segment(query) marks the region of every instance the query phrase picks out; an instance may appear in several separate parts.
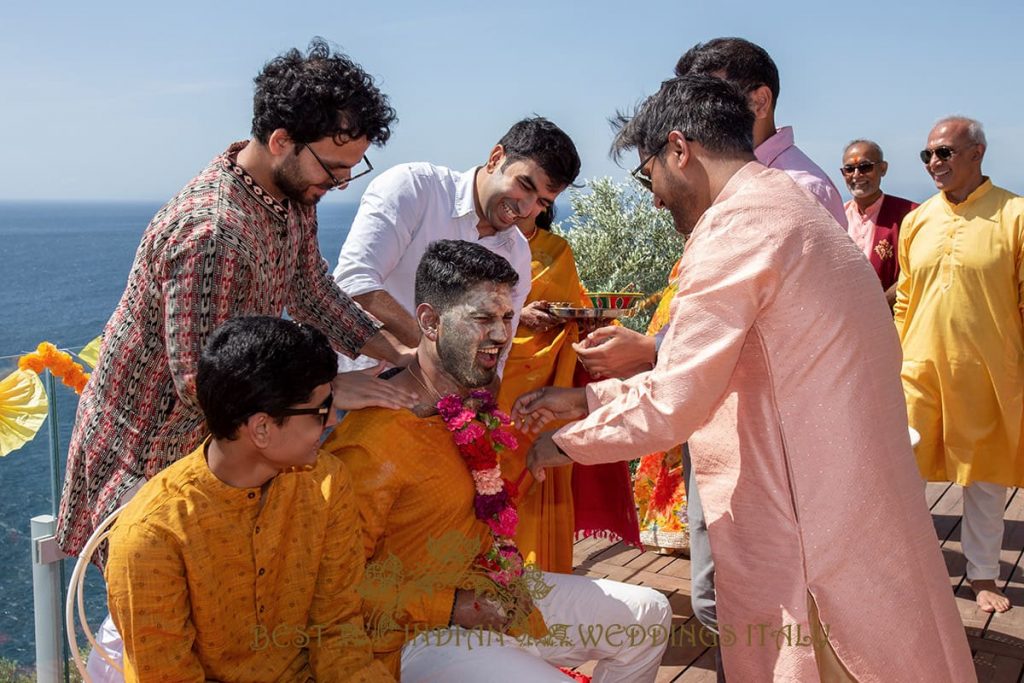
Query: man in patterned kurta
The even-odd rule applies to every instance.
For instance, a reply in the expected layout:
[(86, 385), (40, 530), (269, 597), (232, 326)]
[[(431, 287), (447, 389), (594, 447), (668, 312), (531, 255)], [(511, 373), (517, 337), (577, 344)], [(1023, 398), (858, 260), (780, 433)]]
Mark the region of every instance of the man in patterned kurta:
[(688, 440), (716, 567), (716, 592), (721, 648), (726, 678), (737, 681), (889, 681), (897, 670), (902, 680), (963, 682), (975, 679), (970, 653), (922, 493), (909, 442), (899, 380), (900, 348), (876, 274), (820, 204), (780, 171), (766, 168), (754, 160), (749, 116), (743, 97), (716, 78), (690, 76), (667, 82), (617, 134), (616, 149), (638, 148), (641, 164), (635, 172), (653, 191), (656, 205), (668, 208), (679, 232), (690, 234), (667, 332), (654, 369), (625, 380), (610, 379), (579, 389), (543, 389), (518, 400), (516, 414), (584, 418), (536, 440), (529, 458), (531, 469), (571, 461), (589, 463), (626, 459)]
[[(286, 307), (290, 317), (323, 330), (336, 349), (352, 356), (360, 352), (404, 365), (407, 350), (378, 332), (379, 325), (335, 285), (318, 250), (315, 203), (330, 189), (345, 185), (357, 172), (369, 145), (385, 143), (395, 112), (361, 67), (316, 39), (305, 56), (295, 49), (268, 63), (256, 80), (252, 140), (231, 145), (157, 213), (143, 235), (123, 296), (106, 327), (97, 367), (81, 396), (70, 448), (58, 523), (58, 543), (66, 553), (77, 554), (94, 528), (141, 483), (198, 446), (206, 432), (195, 394), (195, 373), (200, 350), (212, 330), (229, 317), (258, 314), (280, 316)], [(362, 378), (357, 381), (362, 404), (392, 404), (409, 398)]]
[(952, 481), (963, 486), (962, 546), (967, 562), (966, 572), (981, 610), (1004, 612), (1012, 605), (998, 587), (1006, 487), (1024, 485), (1024, 443), (1021, 432), (1024, 409), (1024, 339), (1024, 199), (993, 184), (980, 170), (987, 142), (979, 122), (953, 116), (938, 122), (931, 132), (921, 158), (940, 192), (905, 217), (900, 232), (900, 271), (894, 316), (903, 347), (902, 376), (910, 423), (922, 435), (916, 453), (922, 476), (931, 481)]

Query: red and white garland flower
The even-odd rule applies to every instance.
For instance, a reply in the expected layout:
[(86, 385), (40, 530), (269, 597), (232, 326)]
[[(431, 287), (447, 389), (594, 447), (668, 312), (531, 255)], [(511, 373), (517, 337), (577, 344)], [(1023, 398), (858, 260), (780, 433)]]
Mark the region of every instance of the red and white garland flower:
[(475, 489), (474, 506), (476, 517), (488, 525), (494, 540), (489, 550), (477, 556), (475, 564), (486, 571), (488, 577), (499, 585), (507, 588), (524, 574), (523, 558), (514, 540), (519, 519), (515, 504), (518, 493), (514, 484), (502, 477), (499, 456), (503, 451), (516, 449), (518, 444), (514, 435), (505, 428), (512, 423), (510, 417), (498, 409), (492, 394), (486, 390), (474, 390), (466, 399), (454, 394), (443, 397), (437, 404), (437, 408), (453, 438), (473, 478)]
[[(516, 485), (502, 476), (498, 455), (507, 450), (515, 450), (518, 446), (515, 436), (504, 428), (511, 424), (510, 416), (497, 409), (493, 395), (488, 390), (475, 390), (465, 399), (453, 394), (444, 397), (437, 404), (437, 408), (453, 438), (472, 476), (475, 488), (474, 505), (476, 517), (488, 525), (493, 539), (490, 549), (476, 557), (475, 563), (493, 581), (504, 588), (514, 590), (513, 585), (522, 580), (524, 573), (524, 560), (514, 540), (519, 520), (515, 504), (518, 494)], [(561, 671), (573, 680), (589, 683), (590, 677), (562, 667)]]

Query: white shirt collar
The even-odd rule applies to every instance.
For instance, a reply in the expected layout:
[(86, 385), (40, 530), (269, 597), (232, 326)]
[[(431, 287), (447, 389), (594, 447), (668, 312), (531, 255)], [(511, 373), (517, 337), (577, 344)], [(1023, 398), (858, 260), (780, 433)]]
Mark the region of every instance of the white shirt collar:
[(477, 171), (482, 167), (476, 166), (463, 173), (457, 174), (454, 203), (452, 217), (455, 218), (460, 218), (476, 211), (475, 198), (475, 179)]

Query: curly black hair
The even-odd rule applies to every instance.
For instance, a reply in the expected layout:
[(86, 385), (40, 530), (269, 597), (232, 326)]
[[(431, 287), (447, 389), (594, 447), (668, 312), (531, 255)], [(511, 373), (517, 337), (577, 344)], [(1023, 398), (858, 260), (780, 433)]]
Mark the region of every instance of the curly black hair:
[(333, 51), (323, 38), (314, 37), (305, 56), (296, 49), (292, 49), (267, 63), (255, 80), (252, 135), (265, 144), (275, 129), (283, 128), (296, 143), (309, 143), (327, 137), (333, 137), (338, 141), (366, 137), (371, 144), (382, 145), (390, 138), (390, 128), (398, 119), (388, 99), (374, 84), (373, 78), (345, 54)]

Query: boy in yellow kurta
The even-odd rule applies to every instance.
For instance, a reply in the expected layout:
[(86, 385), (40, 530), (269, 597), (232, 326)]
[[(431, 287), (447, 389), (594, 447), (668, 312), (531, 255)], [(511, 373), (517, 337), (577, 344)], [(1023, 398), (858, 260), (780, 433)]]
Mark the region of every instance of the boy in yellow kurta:
[(994, 583), (998, 577), (1006, 487), (1024, 485), (1024, 449), (1020, 430), (1024, 415), (1024, 328), (1020, 311), (1024, 302), (1024, 199), (994, 185), (980, 170), (986, 143), (979, 123), (959, 117), (941, 120), (932, 130), (921, 158), (940, 191), (903, 219), (898, 252), (901, 270), (894, 313), (904, 353), (902, 376), (910, 423), (922, 436), (916, 452), (921, 475), (929, 481), (952, 481), (965, 487), (962, 541), (968, 576), (983, 611), (1006, 611), (1011, 604)]
[(106, 573), (110, 611), (124, 642), (125, 680), (164, 683), (210, 680), (260, 682), (389, 681), (394, 680), (373, 657), (362, 623), (361, 600), (356, 588), (364, 573), (359, 522), (349, 471), (334, 457), (318, 451), (323, 430), (335, 422), (331, 384), (336, 372), (336, 358), (325, 337), (316, 330), (274, 317), (241, 317), (225, 323), (212, 334), (199, 363), (196, 392), (213, 438), (145, 484), (114, 524)]

